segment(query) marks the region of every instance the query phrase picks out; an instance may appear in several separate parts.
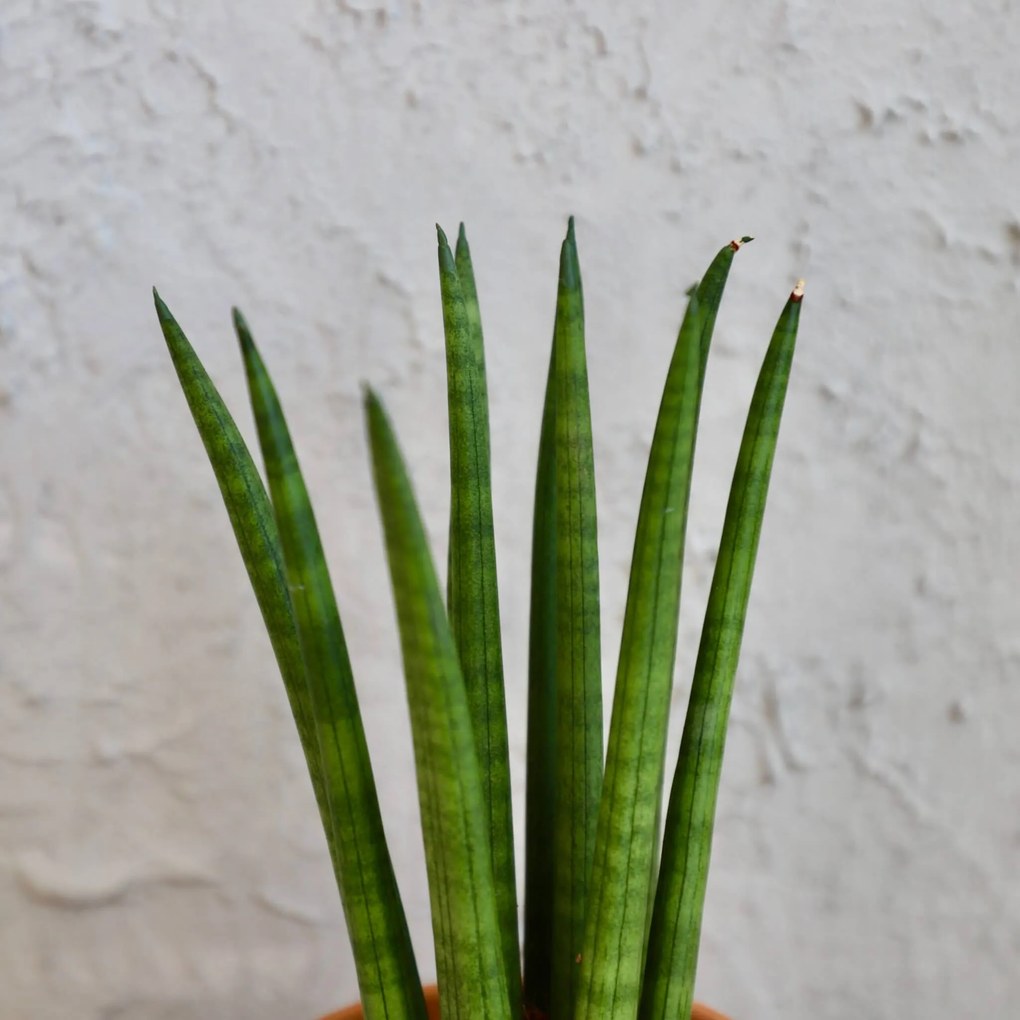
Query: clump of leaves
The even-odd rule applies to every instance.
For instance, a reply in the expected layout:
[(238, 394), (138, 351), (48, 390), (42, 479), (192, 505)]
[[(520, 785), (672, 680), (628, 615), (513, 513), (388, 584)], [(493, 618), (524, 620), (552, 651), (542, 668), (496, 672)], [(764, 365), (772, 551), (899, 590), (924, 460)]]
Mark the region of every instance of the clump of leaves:
[[(472, 262), (463, 227), (453, 251), (439, 229), (439, 269), (447, 363), (451, 490), (448, 572), (444, 598), (401, 450), (380, 399), (366, 388), (365, 413), (405, 667), (443, 1017), (452, 1020), (509, 1020), (523, 1015), (561, 1020), (671, 1020), (690, 1014), (716, 802), (728, 716), (769, 481), (796, 337), (803, 286), (798, 283), (778, 319), (752, 398), (727, 506), (678, 757), (662, 825), (667, 725), (675, 665), (685, 534), (700, 404), (715, 321), (734, 255), (749, 237), (723, 247), (691, 291), (666, 377), (640, 505), (608, 742), (603, 749), (599, 582), (594, 470), (580, 270), (572, 220), (561, 248), (554, 330), (538, 455), (532, 557), (523, 954), (520, 949), (490, 467), (488, 404), (482, 327)], [(352, 941), (365, 1016), (370, 1020), (425, 1020), (421, 983), (386, 841), (341, 620), (311, 505), (277, 393), (242, 315), (234, 313), (265, 469), (264, 483), (226, 406), (174, 317), (156, 294), (156, 311), (183, 389), (211, 462), (283, 677), (307, 760)]]

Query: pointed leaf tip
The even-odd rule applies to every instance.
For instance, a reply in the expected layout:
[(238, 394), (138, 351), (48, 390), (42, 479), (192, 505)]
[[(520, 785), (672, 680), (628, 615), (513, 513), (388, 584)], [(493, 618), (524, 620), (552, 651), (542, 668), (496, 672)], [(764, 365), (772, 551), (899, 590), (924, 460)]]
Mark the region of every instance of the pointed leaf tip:
[(366, 381), (361, 381), (360, 386), (363, 406), (367, 409), (380, 406), (381, 402), (379, 397), (375, 390), (370, 383)]
[(560, 284), (572, 289), (580, 286), (580, 271), (576, 240), (574, 232), (574, 217), (570, 216), (568, 220), (568, 228), (566, 236), (561, 245), (559, 271)]
[(438, 241), (440, 247), (448, 248), (449, 246), (447, 237), (441, 226), (437, 222), (436, 226)]
[(235, 329), (241, 340), (251, 342), (250, 329), (245, 318), (240, 310), (237, 306), (233, 306), (231, 310), (232, 321)]
[(161, 321), (172, 319), (172, 317), (167, 306), (159, 294), (155, 286), (153, 288), (153, 297), (158, 316)]
[(466, 243), (466, 234), (464, 222), (463, 221), (459, 223), (458, 234), (458, 245)]

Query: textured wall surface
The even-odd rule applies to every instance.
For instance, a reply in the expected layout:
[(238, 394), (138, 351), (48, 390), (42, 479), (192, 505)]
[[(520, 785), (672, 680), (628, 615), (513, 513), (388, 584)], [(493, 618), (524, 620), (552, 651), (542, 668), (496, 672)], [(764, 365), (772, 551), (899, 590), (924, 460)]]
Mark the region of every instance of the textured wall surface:
[(397, 0), (148, 0), (3, 0), (0, 12), (0, 1012), (1, 1020), (301, 1020), (357, 996), (346, 935), (292, 721), (228, 523), (157, 329), (148, 288), (156, 282), (252, 435), (228, 308), (244, 307), (290, 409), (341, 599), (400, 878), (426, 973), (434, 970), (397, 641), (362, 433), (359, 381), (381, 388), (403, 437), (442, 563), (447, 475), (443, 360), (432, 223), (469, 223), (487, 331), (513, 773), (523, 781), (529, 512), (560, 236), (575, 212), (586, 290), (601, 529), (605, 673), (612, 678), (644, 458), (686, 287), (730, 236), (756, 234), (735, 265), (710, 367), (693, 504), (675, 705), (682, 710), (739, 431), (765, 340), (795, 277), (808, 277), (801, 338), (766, 521), (724, 775), (699, 982), (700, 995), (741, 1020), (1013, 1016), (1020, 993), (1020, 595), (1020, 104), (1020, 14), (1007, 0), (822, 3), (401, 2)]

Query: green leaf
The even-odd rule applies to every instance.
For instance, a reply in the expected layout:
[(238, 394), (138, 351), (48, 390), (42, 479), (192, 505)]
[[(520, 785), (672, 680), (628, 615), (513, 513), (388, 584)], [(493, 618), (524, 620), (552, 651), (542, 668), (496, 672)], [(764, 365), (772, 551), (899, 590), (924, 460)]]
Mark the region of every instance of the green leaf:
[(469, 250), (462, 226), (455, 259), (442, 230), (437, 227), (440, 282), (446, 343), (451, 484), (448, 590), (448, 613), (466, 689), (481, 770), (485, 816), (495, 882), (502, 951), (513, 1013), (519, 1012), (521, 978), (508, 747), (492, 503), (489, 430), (481, 320)]
[(590, 900), (582, 956), (581, 983), (575, 1017), (636, 1016), (653, 894), (665, 760), (665, 747), (677, 638), (685, 535), (695, 444), (707, 355), (729, 269), (740, 242), (731, 242), (716, 255), (700, 284), (693, 288), (671, 361), (650, 452), (636, 534), (599, 817)]
[(550, 850), (555, 818), (555, 784), (551, 781), (556, 771), (556, 645), (557, 612), (555, 598), (556, 548), (554, 362), (551, 354), (547, 379), (539, 445), (532, 538), (526, 793), (524, 944), (524, 1002), (526, 1007), (547, 1015), (550, 1011), (554, 881), (554, 855)]
[(366, 392), (366, 414), (378, 501), (382, 517), (406, 675), (432, 913), (443, 1020), (510, 1020), (511, 1015), (500, 941), (495, 891), (485, 820), (482, 779), (464, 683), (425, 532), (393, 430), (376, 395)]
[(768, 487), (796, 337), (802, 289), (798, 286), (784, 309), (770, 343), (753, 396), (735, 471), (696, 664), (678, 761), (667, 810), (660, 871), (653, 913), (639, 1016), (643, 1020), (669, 1020), (690, 1015), (717, 794), (732, 693)]
[(310, 695), (273, 510), (256, 467), (234, 421), (187, 338), (154, 289), (156, 311), (177, 375), (210, 461), (281, 672), (307, 762), (335, 868), (338, 860), (331, 832), (329, 810)]
[(488, 402), (486, 366), (480, 307), (470, 251), (463, 222), (459, 227), (455, 251), (455, 265), (463, 299), (471, 337), (471, 347), (474, 354), (477, 371), (476, 383), (479, 391), (478, 402), (485, 410), (483, 419), (485, 439), (485, 456), (489, 459)]
[(583, 294), (572, 218), (562, 247), (554, 334), (556, 469), (557, 732), (556, 813), (553, 845), (556, 858), (551, 1006), (553, 1016), (570, 1017), (574, 1003), (602, 777), (602, 725), (598, 557), (593, 448), (584, 337)]
[(703, 326), (700, 367), (699, 404), (704, 385), (707, 361), (718, 311), (734, 256), (743, 245), (753, 240), (748, 235), (723, 247), (716, 255), (697, 287), (697, 296), (703, 311)]
[(696, 295), (690, 297), (667, 377), (650, 452), (635, 539), (600, 808), (578, 995), (574, 1015), (577, 1020), (636, 1016), (650, 904), (649, 890), (658, 835), (657, 821), (665, 763), (665, 745), (677, 638), (683, 554), (700, 389), (700, 357), (704, 315)]
[(244, 319), (235, 308), (234, 322), (241, 348), (274, 511), (280, 535), (285, 567), (308, 679), (310, 697), (316, 725), (339, 885), (356, 965), (363, 1009), (367, 1020), (425, 1019), (425, 1005), (412, 945), (386, 841), (346, 643), (312, 506), (275, 388)]

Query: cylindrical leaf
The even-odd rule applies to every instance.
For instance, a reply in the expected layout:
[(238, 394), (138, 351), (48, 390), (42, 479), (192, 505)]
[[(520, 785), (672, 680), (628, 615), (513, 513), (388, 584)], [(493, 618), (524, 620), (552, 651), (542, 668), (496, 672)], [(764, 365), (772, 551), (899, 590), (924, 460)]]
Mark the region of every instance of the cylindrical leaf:
[(651, 447), (636, 532), (599, 815), (591, 889), (575, 1018), (583, 1020), (636, 1017), (652, 899), (652, 880), (658, 840), (667, 728), (676, 649), (685, 535), (697, 428), (707, 351), (731, 263), (740, 242), (732, 242), (716, 255), (700, 284), (692, 290), (668, 371)]
[(600, 615), (594, 464), (584, 333), (583, 295), (572, 220), (562, 246), (554, 338), (556, 466), (556, 500), (557, 716), (555, 785), (557, 799), (554, 834), (555, 872), (551, 1013), (555, 1017), (568, 1017), (572, 1014), (581, 953), (602, 775), (602, 729)]
[(501, 945), (513, 1013), (519, 1012), (520, 960), (508, 747), (492, 503), (489, 432), (481, 320), (469, 250), (462, 226), (455, 258), (439, 228), (439, 267), (447, 359), (451, 493), (448, 569), (448, 613), (466, 689), (478, 753), (500, 927)]
[(393, 430), (376, 396), (366, 393), (366, 412), (378, 502), (382, 518), (406, 675), (436, 951), (441, 1007), (444, 1020), (510, 1020), (511, 1016), (501, 948), (480, 769), (464, 683), (425, 532)]
[(386, 841), (345, 638), (312, 506), (276, 390), (242, 315), (235, 308), (234, 321), (245, 364), (248, 383), (303, 654), (318, 737), (333, 840), (337, 855), (337, 878), (352, 944), (365, 1020), (425, 1019), (425, 1005), (412, 945)]
[(547, 379), (539, 445), (534, 504), (531, 569), (531, 599), (529, 651), (524, 929), (524, 1006), (546, 1016), (551, 1008), (551, 976), (555, 856), (550, 847), (555, 827), (556, 799), (555, 783), (551, 781), (556, 771), (556, 648), (557, 615), (555, 598), (556, 548), (554, 365), (551, 355)]
[(335, 868), (339, 863), (333, 840), (318, 740), (303, 658), (285, 571), (279, 535), (269, 498), (245, 443), (228, 410), (186, 336), (158, 294), (153, 291), (158, 319), (183, 391), (212, 467), (281, 672), (307, 762)]
[(659, 799), (664, 768), (665, 743), (676, 646), (683, 551), (698, 405), (702, 315), (696, 296), (692, 294), (670, 367), (650, 453), (636, 534), (607, 753), (578, 995), (574, 1013), (576, 1020), (635, 1017), (638, 1007)]
[(690, 1015), (715, 810), (729, 711), (769, 481), (796, 338), (802, 291), (800, 283), (785, 307), (772, 338), (755, 389), (737, 461), (705, 618), (679, 754), (668, 806), (639, 1015), (642, 1020), (673, 1020)]

